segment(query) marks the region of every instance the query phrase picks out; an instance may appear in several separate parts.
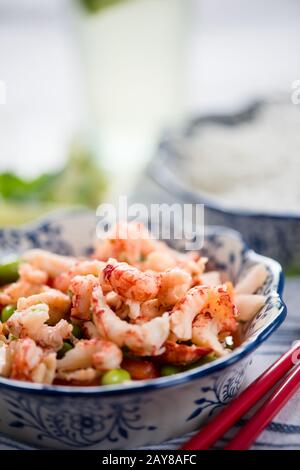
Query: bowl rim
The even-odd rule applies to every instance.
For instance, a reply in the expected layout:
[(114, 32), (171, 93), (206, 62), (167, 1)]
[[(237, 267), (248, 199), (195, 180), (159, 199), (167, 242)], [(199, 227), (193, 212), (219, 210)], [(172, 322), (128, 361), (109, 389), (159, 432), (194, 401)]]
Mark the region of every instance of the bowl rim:
[[(278, 313), (270, 323), (263, 326), (261, 331), (256, 336), (237, 348), (227, 356), (216, 360), (211, 363), (205, 364), (189, 371), (179, 373), (171, 376), (145, 380), (141, 381), (137, 384), (133, 382), (127, 384), (102, 386), (104, 385), (86, 387), (82, 386), (70, 386), (37, 384), (0, 377), (0, 389), (8, 389), (18, 392), (24, 392), (38, 395), (79, 397), (86, 396), (98, 396), (109, 397), (117, 395), (127, 395), (141, 392), (145, 393), (155, 390), (164, 389), (186, 384), (193, 381), (212, 374), (233, 365), (252, 353), (262, 343), (280, 326), (285, 319), (287, 314), (287, 307), (282, 299), (282, 295), (284, 284), (284, 274), (280, 264), (276, 261), (272, 259), (258, 254), (248, 247), (240, 233), (230, 228), (215, 226), (210, 226), (206, 232), (229, 235), (231, 238), (235, 238), (242, 243), (243, 247), (248, 259), (252, 261), (267, 264), (270, 268), (278, 277), (278, 283), (277, 290), (272, 291), (271, 295), (277, 298), (279, 302)], [(37, 227), (41, 222), (46, 223), (65, 219), (67, 214), (74, 216), (81, 214), (88, 214), (93, 212), (80, 209), (76, 210), (73, 209), (69, 211), (61, 211), (60, 216), (57, 212), (34, 223), (26, 224), (26, 227)], [(25, 226), (20, 226), (18, 229), (23, 230)]]
[(231, 114), (208, 114), (194, 119), (189, 122), (186, 127), (176, 132), (169, 134), (162, 139), (154, 156), (147, 168), (147, 175), (158, 184), (163, 189), (169, 193), (177, 196), (181, 195), (183, 199), (190, 202), (203, 204), (211, 210), (226, 215), (251, 218), (267, 219), (266, 218), (275, 220), (286, 219), (300, 222), (300, 212), (280, 211), (276, 212), (264, 210), (247, 209), (235, 207), (231, 207), (222, 203), (219, 197), (210, 196), (198, 189), (193, 190), (189, 188), (187, 184), (182, 183), (166, 164), (167, 161), (175, 160), (181, 155), (176, 148), (176, 138), (181, 138), (188, 139), (191, 134), (196, 130), (208, 124), (216, 124), (228, 126), (233, 126), (253, 120), (259, 110), (269, 102), (260, 100), (262, 101), (256, 101), (245, 107), (241, 111)]

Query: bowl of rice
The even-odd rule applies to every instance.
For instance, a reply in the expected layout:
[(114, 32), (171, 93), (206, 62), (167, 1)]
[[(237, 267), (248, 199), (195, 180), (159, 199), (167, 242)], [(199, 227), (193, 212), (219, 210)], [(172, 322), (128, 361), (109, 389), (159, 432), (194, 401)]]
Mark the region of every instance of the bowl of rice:
[(300, 143), (298, 128), (300, 121), (300, 109), (290, 102), (280, 100), (270, 102), (257, 102), (236, 114), (204, 116), (193, 121), (181, 132), (168, 136), (162, 141), (156, 154), (148, 169), (148, 174), (165, 192), (167, 198), (183, 202), (191, 202), (205, 205), (205, 220), (206, 224), (225, 225), (241, 232), (247, 243), (258, 252), (278, 259), (291, 273), (300, 272), (300, 188), (298, 180), (300, 160), (298, 154)]

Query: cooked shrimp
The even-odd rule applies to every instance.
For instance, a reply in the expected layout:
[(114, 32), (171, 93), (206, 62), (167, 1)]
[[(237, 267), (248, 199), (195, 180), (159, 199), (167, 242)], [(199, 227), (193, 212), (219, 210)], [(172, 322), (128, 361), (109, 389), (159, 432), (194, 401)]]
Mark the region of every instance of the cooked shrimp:
[(63, 345), (63, 340), (71, 336), (72, 329), (72, 325), (65, 320), (61, 320), (54, 326), (49, 326), (45, 324), (49, 319), (49, 308), (47, 304), (36, 304), (24, 310), (16, 310), (6, 323), (9, 331), (15, 336), (21, 338), (28, 337), (34, 340), (43, 347), (52, 349), (56, 351), (60, 349)]
[(82, 324), (82, 328), (84, 335), (85, 338), (90, 339), (99, 338), (100, 336), (98, 331), (96, 327), (92, 321), (87, 321)]
[(96, 379), (100, 376), (99, 372), (92, 368), (88, 368), (86, 369), (80, 369), (73, 371), (58, 371), (56, 375), (56, 379), (57, 378), (64, 381), (77, 383), (76, 382), (80, 383), (80, 385), (89, 385)]
[(122, 302), (121, 306), (114, 310), (115, 313), (120, 319), (128, 321), (130, 312), (129, 309), (129, 307), (126, 302)]
[(8, 345), (1, 341), (0, 344), (0, 376), (9, 377), (11, 372), (12, 364), (12, 357), (10, 349)]
[(13, 358), (12, 363), (12, 367), (10, 377), (17, 380), (23, 380), (32, 381), (32, 373), (35, 368), (39, 365), (43, 358), (44, 353), (42, 349), (36, 345), (34, 341), (30, 338), (24, 338), (26, 339), (21, 339), (11, 342), (9, 347)]
[(51, 252), (46, 251), (39, 249), (33, 249), (25, 252), (22, 256), (22, 260), (30, 264), (34, 267), (38, 269), (47, 273), (50, 278), (54, 278), (64, 272), (68, 271), (76, 262), (75, 258), (55, 254)]
[(50, 288), (44, 292), (27, 297), (28, 298), (22, 297), (18, 299), (17, 306), (17, 310), (23, 310), (28, 308), (31, 306), (39, 304), (47, 304), (49, 308), (49, 318), (48, 322), (50, 325), (54, 325), (60, 320), (65, 317), (70, 310), (71, 305), (71, 301), (69, 297), (65, 294), (55, 289), (50, 289)]
[(125, 303), (128, 307), (129, 311), (128, 312), (128, 317), (132, 320), (134, 321), (135, 320), (140, 316), (140, 304), (139, 302), (128, 299), (125, 302)]
[(123, 302), (121, 297), (116, 293), (113, 291), (111, 291), (107, 293), (106, 297), (106, 301), (109, 307), (110, 307), (116, 310), (120, 308), (121, 308)]
[(31, 306), (27, 309), (21, 310), (16, 310), (11, 317), (7, 320), (6, 325), (10, 333), (17, 337), (24, 337), (28, 336), (34, 340), (42, 326), (46, 323), (49, 318), (49, 309), (48, 305), (44, 304), (39, 304), (37, 305)]
[(48, 279), (48, 277), (47, 273), (39, 269), (33, 267), (31, 264), (27, 263), (21, 263), (19, 269), (19, 271), (20, 279), (29, 283), (34, 284), (43, 285), (47, 283)]
[(159, 357), (162, 363), (171, 364), (180, 366), (192, 364), (192, 363), (196, 362), (204, 356), (211, 352), (211, 348), (200, 347), (193, 345), (179, 344), (168, 340), (165, 344), (166, 351)]
[(73, 371), (77, 369), (84, 369), (92, 367), (99, 371), (106, 371), (115, 368), (119, 368), (122, 361), (122, 352), (118, 346), (114, 343), (96, 338), (98, 339), (82, 340), (78, 341), (73, 349), (67, 352), (63, 358), (57, 362), (57, 369), (65, 371)]
[[(221, 356), (229, 352), (229, 337), (235, 345), (240, 344), (236, 330), (239, 323), (249, 321), (262, 307), (267, 299), (257, 290), (266, 282), (267, 270), (263, 265), (256, 265), (246, 271), (244, 277), (234, 289), (230, 282), (224, 283), (223, 272), (212, 271), (206, 272), (207, 259), (198, 252), (179, 252), (171, 248), (165, 243), (155, 239), (142, 224), (121, 222), (112, 229), (103, 242), (97, 242), (95, 256), (88, 258), (79, 258), (63, 256), (38, 249), (25, 252), (19, 265), (19, 278), (17, 282), (2, 286), (0, 290), (0, 310), (3, 321), (0, 325), (0, 376), (46, 384), (99, 385), (101, 376), (107, 371), (120, 368), (127, 370), (133, 380), (145, 380), (164, 374), (160, 364), (188, 365), (198, 361), (201, 357), (211, 352), (216, 356)], [(9, 267), (3, 263), (3, 284), (10, 278), (4, 276)], [(123, 347), (130, 352), (123, 358)], [(102, 382), (110, 381), (110, 374)]]
[(96, 260), (83, 260), (78, 262), (70, 268), (68, 272), (64, 272), (54, 279), (53, 284), (54, 287), (64, 292), (68, 291), (70, 283), (73, 278), (78, 275), (83, 276), (92, 275), (96, 277), (100, 275), (106, 264), (100, 261)]
[(192, 277), (199, 276), (204, 272), (206, 264), (208, 260), (206, 257), (202, 257), (197, 253), (192, 252), (187, 254), (185, 254), (179, 253), (175, 251), (175, 254), (177, 262), (177, 266), (183, 269), (189, 273)]
[(0, 293), (0, 304), (3, 305), (10, 305), (8, 304), (16, 305), (20, 297), (27, 297), (44, 292), (49, 289), (47, 286), (37, 284), (33, 284), (23, 280), (20, 280), (7, 286)]
[(106, 262), (110, 258), (114, 258), (121, 262), (126, 262), (134, 266), (138, 266), (141, 260), (156, 248), (158, 242), (152, 238), (150, 234), (143, 224), (139, 223), (133, 223), (121, 222), (113, 227), (104, 240), (96, 242), (95, 257)]
[(205, 272), (199, 276), (199, 283), (206, 286), (211, 287), (216, 287), (222, 284), (220, 273), (216, 271)]
[(121, 364), (122, 360), (122, 353), (121, 349), (117, 347), (114, 343), (107, 341), (103, 341), (102, 348), (93, 355), (92, 360), (93, 367), (97, 370), (101, 372), (107, 371), (112, 369), (119, 368)]
[(169, 317), (167, 313), (144, 324), (140, 325), (132, 325), (120, 319), (107, 305), (100, 287), (94, 289), (92, 297), (93, 307), (93, 316), (94, 322), (101, 336), (106, 339), (110, 340), (120, 347), (125, 346), (140, 355), (157, 355), (162, 353), (164, 349), (163, 345), (169, 334)]
[(165, 272), (161, 276), (161, 285), (158, 294), (158, 298), (162, 305), (169, 307), (175, 305), (177, 301), (181, 299), (187, 292), (191, 286), (192, 280), (191, 276), (187, 272), (183, 270), (178, 268), (174, 268)]
[(210, 288), (209, 302), (204, 311), (205, 314), (209, 314), (213, 319), (216, 319), (218, 326), (219, 332), (234, 332), (237, 327), (237, 308), (233, 300), (233, 288), (232, 283), (228, 282), (223, 285), (218, 287)]
[(139, 302), (143, 302), (152, 299), (156, 297), (160, 288), (161, 278), (159, 274), (148, 272), (143, 272), (135, 268), (130, 266), (126, 263), (118, 263), (114, 264), (108, 264), (103, 271), (103, 278), (100, 283), (105, 282), (109, 283), (112, 289), (124, 298)]
[(141, 264), (143, 270), (151, 270), (157, 272), (163, 272), (169, 269), (175, 268), (176, 266), (176, 261), (173, 255), (167, 251), (152, 251), (148, 256), (145, 261)]
[(170, 328), (171, 330), (179, 340), (190, 340), (192, 336), (192, 323), (194, 319), (197, 315), (207, 304), (209, 295), (209, 291), (206, 287), (196, 286), (188, 291), (186, 295), (176, 303), (171, 313), (170, 318)]
[(72, 332), (72, 325), (65, 320), (61, 320), (54, 326), (43, 325), (40, 330), (38, 334), (35, 338), (36, 342), (45, 348), (50, 348), (56, 351), (62, 348), (63, 344), (63, 340), (64, 340), (70, 337)]
[[(129, 304), (119, 295), (115, 292), (113, 291), (109, 291), (105, 296), (106, 302), (107, 304), (120, 318), (124, 319), (129, 317), (130, 309)], [(102, 286), (103, 292), (104, 290)], [(133, 303), (134, 305), (134, 301), (132, 301)]]
[(218, 337), (220, 333), (233, 333), (237, 328), (237, 309), (232, 300), (232, 285), (228, 282), (226, 285), (215, 288), (210, 288), (207, 304), (193, 322), (192, 329), (192, 341), (199, 346), (210, 347), (218, 356), (225, 354), (229, 351), (225, 351)]
[(152, 270), (158, 272), (163, 272), (169, 269), (179, 268), (190, 274), (193, 278), (200, 275), (204, 272), (207, 261), (207, 258), (202, 257), (197, 253), (192, 252), (187, 254), (176, 251), (161, 242), (157, 241), (155, 248), (140, 265), (141, 270)]
[(92, 275), (82, 276), (78, 275), (73, 278), (70, 283), (70, 290), (72, 294), (72, 302), (71, 317), (77, 319), (86, 321), (91, 319), (91, 297), (93, 288), (99, 284), (98, 278)]
[(192, 325), (193, 321), (198, 314), (202, 312), (207, 313), (207, 311), (212, 318), (216, 318), (219, 327), (219, 331), (234, 331), (237, 325), (236, 318), (236, 308), (231, 299), (230, 290), (229, 286), (224, 285), (219, 287), (213, 288), (202, 286), (197, 286), (189, 290), (185, 297), (178, 301), (172, 311), (170, 319), (171, 330), (179, 340), (190, 340), (192, 337)]
[(214, 319), (209, 316), (199, 314), (193, 323), (192, 334), (192, 342), (197, 345), (204, 348), (209, 348), (214, 351), (216, 355), (220, 356), (224, 355), (229, 351), (225, 351), (221, 343), (218, 338), (219, 329), (218, 322)]
[(55, 377), (56, 369), (56, 353), (49, 353), (44, 355), (44, 357), (40, 363), (32, 370), (31, 375), (31, 379), (33, 382), (47, 384), (52, 384)]
[(161, 316), (165, 311), (162, 307), (158, 299), (153, 299), (142, 303), (140, 306), (140, 313), (139, 317), (136, 318), (135, 323), (136, 323), (140, 324), (145, 323), (154, 318)]
[(27, 297), (38, 294), (45, 291), (49, 288), (45, 284), (47, 283), (48, 277), (47, 273), (35, 268), (28, 263), (22, 263), (19, 268), (20, 279), (16, 282), (6, 286), (0, 294), (0, 304), (5, 305), (11, 304), (16, 305), (19, 298), (22, 297)]
[(176, 267), (182, 268), (193, 276), (201, 274), (204, 270), (207, 259), (200, 257), (199, 253), (192, 253), (184, 254), (172, 249), (162, 242), (153, 238), (143, 224), (139, 223), (132, 223), (122, 222), (113, 227), (102, 242), (97, 242), (95, 252), (95, 257), (106, 262), (110, 258), (114, 258), (120, 262), (127, 262), (132, 266), (137, 267), (143, 271), (150, 270), (160, 272)]
[(5, 335), (6, 333), (6, 325), (0, 321), (0, 345), (7, 342), (7, 339)]

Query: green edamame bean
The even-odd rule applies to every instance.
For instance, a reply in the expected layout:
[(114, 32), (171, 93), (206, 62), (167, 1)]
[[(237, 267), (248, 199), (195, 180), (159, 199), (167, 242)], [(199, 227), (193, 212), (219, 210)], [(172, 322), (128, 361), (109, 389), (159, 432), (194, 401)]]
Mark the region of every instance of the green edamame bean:
[(207, 355), (203, 357), (203, 364), (209, 363), (214, 361), (218, 358), (217, 357), (214, 353), (211, 353), (207, 354)]
[(66, 341), (63, 342), (63, 346), (57, 353), (57, 354), (58, 359), (61, 359), (66, 353), (72, 349), (73, 349), (73, 345), (70, 343)]
[(72, 333), (74, 337), (78, 338), (76, 339), (81, 339), (83, 335), (82, 329), (77, 325), (73, 325)]
[(3, 323), (7, 321), (12, 315), (15, 312), (16, 308), (14, 305), (7, 305), (2, 309), (1, 316), (1, 320)]
[(168, 376), (176, 374), (180, 372), (181, 371), (180, 367), (171, 365), (166, 365), (161, 368), (161, 375), (164, 376)]
[(1, 286), (17, 281), (19, 277), (18, 268), (19, 270), (20, 260), (16, 255), (10, 255), (1, 259), (0, 264), (0, 284)]
[(131, 378), (130, 374), (126, 370), (119, 368), (121, 369), (113, 369), (107, 372), (102, 376), (101, 383), (103, 385), (107, 385), (120, 384), (126, 381), (129, 381)]

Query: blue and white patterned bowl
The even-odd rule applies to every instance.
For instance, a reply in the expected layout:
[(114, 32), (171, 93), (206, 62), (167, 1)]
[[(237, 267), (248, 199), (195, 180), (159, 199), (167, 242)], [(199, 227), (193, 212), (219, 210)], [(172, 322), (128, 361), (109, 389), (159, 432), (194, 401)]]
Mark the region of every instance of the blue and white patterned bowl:
[[(237, 233), (223, 228), (211, 227), (206, 230), (205, 252), (219, 270), (226, 271), (234, 283), (245, 274), (250, 267), (257, 263), (264, 263), (269, 273), (266, 283), (260, 291), (268, 297), (267, 304), (248, 326), (242, 345), (226, 357), (196, 369), (173, 376), (137, 382), (123, 386), (88, 387), (47, 386), (16, 381), (0, 378), (0, 431), (18, 440), (40, 447), (60, 449), (85, 448), (103, 449), (128, 448), (160, 443), (166, 440), (196, 429), (209, 417), (219, 410), (238, 393), (242, 386), (253, 351), (273, 333), (285, 319), (287, 309), (280, 297), (283, 286), (283, 275), (279, 264), (273, 260), (260, 256), (249, 250)], [(34, 226), (0, 230), (0, 248), (2, 252), (22, 251), (28, 248), (38, 247), (68, 255), (88, 254), (95, 231), (95, 216), (88, 211), (69, 211), (41, 221)]]

